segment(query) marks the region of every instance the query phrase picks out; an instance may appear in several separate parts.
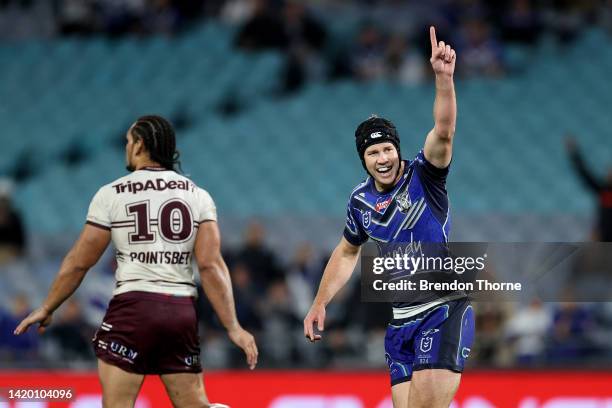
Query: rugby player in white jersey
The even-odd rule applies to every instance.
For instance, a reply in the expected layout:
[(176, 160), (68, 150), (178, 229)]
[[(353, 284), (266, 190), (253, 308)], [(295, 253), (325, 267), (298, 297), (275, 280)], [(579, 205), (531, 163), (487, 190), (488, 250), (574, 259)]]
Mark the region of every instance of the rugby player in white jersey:
[(53, 312), (75, 292), (87, 272), (99, 259), (112, 239), (117, 252), (116, 286), (105, 317), (93, 340), (103, 392), (104, 408), (133, 407), (146, 374), (160, 375), (174, 407), (221, 407), (207, 401), (201, 373), (199, 339), (195, 305), (196, 287), (192, 265), (192, 255), (197, 264), (204, 291), (232, 341), (245, 351), (248, 366), (252, 369), (256, 366), (258, 352), (253, 336), (242, 328), (237, 320), (229, 273), (220, 251), (220, 235), (216, 220), (216, 209), (210, 194), (174, 170), (178, 162), (174, 130), (168, 121), (158, 116), (142, 116), (127, 131), (126, 160), (129, 174), (99, 189), (90, 204), (86, 223), (80, 237), (65, 258), (46, 299), (41, 306), (24, 319), (15, 330), (16, 335), (25, 332), (29, 326), (38, 323), (41, 334), (51, 322)]

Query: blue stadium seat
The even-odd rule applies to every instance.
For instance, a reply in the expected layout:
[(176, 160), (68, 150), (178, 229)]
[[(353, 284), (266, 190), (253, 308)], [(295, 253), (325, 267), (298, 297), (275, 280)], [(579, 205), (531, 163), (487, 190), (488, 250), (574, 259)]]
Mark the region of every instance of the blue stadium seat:
[[(28, 154), (39, 170), (36, 177), (19, 186), (17, 199), (30, 227), (52, 232), (79, 228), (94, 189), (123, 173), (122, 135), (135, 117), (148, 112), (169, 115), (183, 111), (191, 117), (190, 127), (177, 133), (185, 171), (212, 193), (222, 213), (241, 217), (256, 214), (322, 214), (341, 217), (349, 190), (365, 176), (354, 150), (353, 137), (355, 125), (374, 113), (394, 119), (401, 134), (403, 157), (411, 159), (422, 146), (425, 134), (432, 128), (432, 85), (402, 86), (386, 81), (362, 84), (349, 81), (310, 84), (296, 96), (278, 100), (271, 96), (278, 87), (283, 58), (277, 53), (245, 53), (232, 49), (234, 30), (221, 24), (208, 22), (179, 37), (126, 38), (114, 41), (99, 38), (58, 40), (53, 42), (31, 41), (18, 46), (7, 44), (0, 46), (1, 79), (0, 93), (13, 103), (0, 106), (0, 116), (6, 135), (0, 160), (0, 173), (7, 174), (22, 158), (21, 154)], [(602, 106), (611, 106), (610, 92), (604, 85), (612, 68), (612, 49), (600, 49), (601, 31), (589, 31), (565, 50), (546, 37), (534, 51), (515, 47), (508, 53), (518, 67), (528, 54), (529, 68), (504, 78), (458, 81), (459, 115), (454, 158), (449, 183), (453, 210), (462, 215), (477, 212), (513, 213), (584, 212), (590, 210), (590, 198), (584, 193), (569, 166), (561, 141), (566, 133), (574, 133), (589, 152), (589, 160), (596, 169), (610, 163), (609, 116), (600, 114)], [(236, 117), (222, 118), (216, 110), (222, 102), (232, 98), (249, 109)], [(85, 161), (68, 168), (60, 159), (77, 145), (87, 153)], [(349, 17), (338, 30), (349, 33), (357, 27)], [(581, 63), (595, 49), (598, 64)]]

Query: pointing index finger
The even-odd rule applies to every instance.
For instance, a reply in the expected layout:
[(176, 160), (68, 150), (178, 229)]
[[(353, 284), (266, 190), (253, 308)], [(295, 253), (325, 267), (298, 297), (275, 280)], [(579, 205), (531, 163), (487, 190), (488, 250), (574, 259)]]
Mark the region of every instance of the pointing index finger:
[(437, 48), (438, 44), (436, 36), (435, 28), (434, 26), (430, 26), (430, 39), (431, 43), (432, 51), (436, 48)]

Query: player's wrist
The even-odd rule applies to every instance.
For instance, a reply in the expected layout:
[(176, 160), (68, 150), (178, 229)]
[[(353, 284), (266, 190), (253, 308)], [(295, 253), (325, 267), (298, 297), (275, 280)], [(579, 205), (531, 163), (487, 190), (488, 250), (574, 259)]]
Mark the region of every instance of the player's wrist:
[(436, 89), (444, 91), (445, 90), (450, 90), (453, 88), (454, 84), (454, 78), (453, 74), (436, 73), (435, 77), (435, 81)]
[(51, 314), (55, 311), (47, 304), (43, 304), (38, 308), (42, 311), (47, 315), (53, 315)]
[(225, 326), (225, 328), (228, 333), (232, 333), (237, 331), (241, 329), (241, 327), (239, 323), (237, 322), (235, 322), (231, 324)]
[(313, 309), (318, 308), (325, 308), (329, 302), (319, 298), (315, 298), (315, 299), (313, 302)]

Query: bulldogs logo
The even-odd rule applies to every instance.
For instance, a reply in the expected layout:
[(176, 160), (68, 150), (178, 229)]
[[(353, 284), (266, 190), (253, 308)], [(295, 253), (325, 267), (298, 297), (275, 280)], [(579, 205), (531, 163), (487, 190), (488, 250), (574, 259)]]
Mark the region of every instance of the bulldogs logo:
[(410, 197), (407, 190), (395, 196), (396, 203), (400, 211), (400, 212), (405, 213), (411, 208), (412, 204)]

